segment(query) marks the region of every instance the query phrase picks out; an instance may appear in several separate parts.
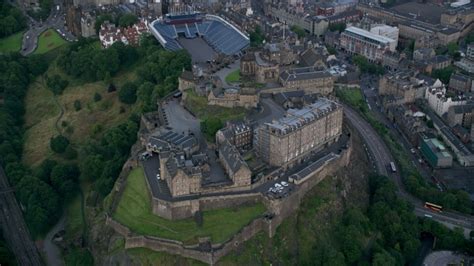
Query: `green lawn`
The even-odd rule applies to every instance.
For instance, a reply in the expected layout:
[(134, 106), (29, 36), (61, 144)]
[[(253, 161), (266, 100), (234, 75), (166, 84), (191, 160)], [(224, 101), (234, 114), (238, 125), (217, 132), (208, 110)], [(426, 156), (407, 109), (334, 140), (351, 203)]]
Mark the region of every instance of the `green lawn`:
[(42, 54), (46, 53), (63, 45), (67, 43), (67, 41), (62, 38), (56, 31), (52, 29), (48, 29), (48, 30), (42, 33), (39, 38), (38, 45), (38, 46), (34, 52), (34, 54)]
[(186, 95), (185, 104), (188, 109), (197, 117), (202, 120), (203, 120), (209, 117), (216, 117), (220, 119), (224, 122), (230, 120), (242, 120), (248, 112), (245, 108), (240, 107), (234, 108), (229, 108), (218, 106), (208, 105), (207, 97), (198, 96), (193, 90), (188, 90)]
[(240, 69), (236, 70), (228, 74), (225, 79), (227, 83), (232, 83), (239, 82), (240, 80), (240, 70), (238, 70)]
[(23, 32), (19, 32), (17, 33), (4, 38), (0, 39), (0, 53), (2, 53), (15, 52), (20, 51), (22, 42)]
[(132, 171), (128, 177), (127, 186), (118, 205), (117, 209), (113, 216), (117, 221), (127, 226), (133, 231), (139, 234), (149, 235), (178, 240), (188, 244), (197, 243), (199, 237), (210, 236), (213, 243), (223, 242), (228, 239), (251, 221), (259, 216), (265, 211), (265, 207), (261, 204), (236, 208), (228, 208), (203, 212), (203, 224), (200, 228), (192, 218), (175, 221), (171, 221), (152, 214), (150, 199), (148, 195), (145, 178), (142, 168), (137, 168)]

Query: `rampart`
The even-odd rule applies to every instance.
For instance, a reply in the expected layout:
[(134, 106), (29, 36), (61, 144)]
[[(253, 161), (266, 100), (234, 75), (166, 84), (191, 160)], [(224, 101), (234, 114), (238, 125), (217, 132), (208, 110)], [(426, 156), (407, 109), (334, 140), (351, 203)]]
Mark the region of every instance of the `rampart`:
[[(332, 175), (340, 168), (348, 165), (352, 151), (352, 138), (351, 138), (347, 149), (342, 150), (337, 159), (327, 162), (313, 172), (308, 180), (298, 185), (295, 190), (288, 197), (280, 199), (271, 199), (260, 193), (251, 193), (232, 195), (210, 196), (200, 198), (187, 201), (173, 202), (161, 202), (152, 208), (163, 208), (160, 210), (152, 210), (161, 212), (166, 217), (174, 218), (181, 217), (189, 217), (189, 214), (199, 210), (210, 210), (220, 208), (231, 207), (254, 202), (263, 202), (270, 214), (255, 219), (243, 228), (226, 242), (211, 244), (209, 240), (201, 240), (199, 244), (193, 245), (186, 245), (179, 241), (149, 236), (138, 235), (134, 233), (127, 227), (114, 220), (107, 214), (106, 224), (111, 227), (118, 233), (125, 237), (125, 249), (132, 248), (142, 247), (157, 251), (161, 251), (190, 258), (204, 262), (212, 265), (240, 245), (262, 231), (268, 233), (270, 237), (274, 236), (276, 230), (283, 220), (296, 212), (305, 194), (326, 177)], [(125, 179), (117, 189), (121, 192)], [(166, 210), (168, 206), (166, 204), (173, 204), (171, 210)]]

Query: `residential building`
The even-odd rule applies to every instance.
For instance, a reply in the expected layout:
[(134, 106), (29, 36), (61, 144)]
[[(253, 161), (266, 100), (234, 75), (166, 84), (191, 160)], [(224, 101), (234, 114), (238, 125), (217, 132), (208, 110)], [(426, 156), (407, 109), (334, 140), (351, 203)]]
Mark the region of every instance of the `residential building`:
[(474, 85), (472, 77), (459, 73), (453, 73), (450, 78), (449, 84), (449, 88), (456, 90), (463, 93), (474, 91)]
[(280, 83), (286, 88), (290, 90), (295, 90), (299, 89), (303, 90), (308, 93), (319, 93), (323, 95), (327, 95), (333, 92), (334, 82), (334, 78), (327, 70), (314, 67), (301, 67), (299, 68), (293, 68), (283, 71), (280, 75)]
[(284, 117), (276, 121), (270, 123), (266, 123), (259, 127), (256, 132), (256, 148), (263, 161), (273, 166), (286, 167), (301, 161), (310, 154), (337, 140), (342, 133), (342, 127), (343, 109), (338, 103), (322, 98), (312, 104), (300, 109), (289, 109)]
[(411, 144), (415, 146), (419, 146), (419, 140), (422, 133), (426, 132), (427, 128), (426, 128), (424, 119), (426, 118), (425, 114), (417, 110), (414, 106), (402, 105), (395, 105), (387, 107), (387, 116), (391, 122), (395, 124), (403, 133), (405, 137), (409, 140)]
[(415, 49), (413, 53), (413, 60), (418, 61), (426, 61), (431, 59), (436, 56), (435, 50), (432, 48), (418, 48), (420, 49)]
[(425, 91), (428, 86), (424, 80), (416, 77), (416, 74), (409, 70), (402, 70), (395, 72), (386, 74), (380, 78), (379, 83), (379, 94), (383, 96), (390, 95), (400, 98), (400, 104), (413, 103), (417, 99), (423, 98)]
[(385, 52), (390, 51), (394, 52), (397, 44), (396, 41), (387, 37), (378, 35), (359, 28), (353, 27), (349, 27), (341, 34), (340, 43), (341, 48), (347, 52), (351, 54), (358, 54), (362, 55), (372, 62), (377, 61), (381, 61), (382, 57)]
[(235, 146), (239, 150), (247, 150), (252, 148), (253, 136), (253, 126), (247, 123), (243, 122), (227, 122), (226, 127), (219, 130), (216, 134), (216, 143), (222, 144), (227, 140), (231, 145)]
[(457, 105), (453, 106), (448, 109), (446, 121), (450, 127), (453, 127), (457, 125), (460, 125), (469, 129), (474, 121), (473, 116), (474, 118), (474, 103), (467, 103), (469, 104)]
[(249, 186), (251, 183), (251, 177), (252, 173), (247, 164), (238, 151), (234, 145), (230, 144), (227, 140), (219, 146), (219, 159), (226, 173), (233, 182), (235, 186), (239, 187), (242, 186)]
[(452, 166), (453, 158), (451, 154), (447, 150), (443, 144), (436, 138), (430, 138), (426, 139), (422, 139), (420, 147), (420, 151), (425, 158), (428, 163), (434, 168), (446, 168)]
[(430, 107), (437, 115), (442, 116), (448, 111), (450, 107), (458, 105), (463, 105), (467, 103), (466, 99), (463, 96), (449, 97), (446, 94), (446, 88), (439, 81), (436, 85), (427, 89), (425, 95), (425, 99), (427, 100)]

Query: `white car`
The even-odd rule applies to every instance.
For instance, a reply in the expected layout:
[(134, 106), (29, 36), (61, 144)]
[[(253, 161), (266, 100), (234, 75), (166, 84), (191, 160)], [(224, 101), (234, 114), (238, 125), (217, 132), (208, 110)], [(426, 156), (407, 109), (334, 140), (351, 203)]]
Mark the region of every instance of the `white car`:
[(282, 186), (287, 187), (288, 185), (288, 183), (284, 181), (282, 181), (281, 184)]
[(160, 175), (159, 172), (156, 176), (157, 179), (160, 180)]
[(275, 183), (275, 187), (277, 188), (281, 188), (282, 187), (279, 183)]

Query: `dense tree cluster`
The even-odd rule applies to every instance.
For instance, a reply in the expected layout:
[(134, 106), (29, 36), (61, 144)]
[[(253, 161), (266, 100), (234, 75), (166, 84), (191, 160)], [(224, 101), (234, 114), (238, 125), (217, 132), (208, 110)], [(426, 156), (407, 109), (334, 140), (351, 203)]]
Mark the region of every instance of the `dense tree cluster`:
[(451, 76), (454, 72), (454, 69), (452, 65), (442, 69), (437, 69), (433, 70), (432, 75), (432, 77), (438, 79), (444, 83), (444, 84), (448, 84)]
[(121, 124), (106, 131), (100, 140), (92, 140), (83, 148), (84, 158), (80, 165), (82, 176), (83, 179), (94, 182), (95, 189), (104, 197), (110, 192), (116, 179), (119, 175), (124, 163), (129, 155), (131, 146), (136, 142), (139, 120), (139, 116), (132, 116), (129, 120)]
[(64, 153), (69, 145), (69, 141), (65, 136), (59, 135), (58, 136), (52, 137), (50, 140), (50, 148), (56, 153)]
[(66, 80), (61, 78), (61, 76), (56, 74), (51, 77), (45, 77), (47, 87), (56, 95), (60, 95), (68, 85), (70, 83)]
[(131, 65), (138, 59), (138, 55), (136, 49), (130, 46), (126, 46), (119, 41), (107, 49), (98, 49), (92, 45), (93, 40), (89, 39), (80, 39), (80, 40), (61, 53), (58, 59), (58, 65), (68, 74), (76, 78), (89, 82), (108, 79), (119, 71), (121, 67), (125, 67)]
[(328, 28), (329, 31), (336, 32), (336, 31), (340, 33), (346, 29), (346, 24), (344, 23), (333, 23), (335, 24), (330, 24)]
[(264, 42), (265, 38), (264, 34), (261, 29), (260, 26), (256, 26), (254, 31), (249, 33), (251, 34), (249, 35), (250, 39), (250, 45), (253, 47), (261, 47), (263, 44), (263, 40)]
[(217, 132), (217, 131), (223, 127), (223, 123), (220, 118), (214, 117), (210, 117), (205, 119), (200, 123), (201, 130), (204, 134), (208, 140), (212, 140)]
[(123, 27), (129, 27), (138, 22), (138, 18), (136, 15), (129, 13), (125, 14), (123, 14), (123, 15), (119, 17), (118, 22), (118, 26)]
[(26, 27), (26, 22), (25, 18), (19, 9), (9, 4), (7, 0), (2, 0), (0, 3), (0, 38), (5, 37), (22, 30)]
[(368, 61), (364, 56), (359, 55), (355, 55), (352, 59), (354, 64), (358, 66), (359, 70), (363, 73), (382, 75), (385, 73), (385, 69), (381, 66), (376, 64), (370, 63)]
[(24, 58), (16, 54), (0, 56), (0, 89), (0, 96), (3, 97), (3, 103), (0, 99), (0, 162), (4, 167), (11, 185), (15, 187), (17, 197), (26, 210), (25, 219), (32, 233), (36, 235), (44, 232), (56, 221), (60, 214), (61, 206), (61, 195), (52, 184), (45, 181), (37, 176), (29, 169), (21, 163), (21, 159), (23, 144), (23, 131), (22, 127), (23, 123), (24, 107), (23, 100), (25, 96), (28, 85), (35, 75), (43, 73), (47, 68), (47, 64), (41, 63), (45, 61), (39, 57)]
[(28, 12), (30, 16), (38, 20), (42, 20), (43, 21), (47, 19), (48, 17), (49, 16), (54, 4), (54, 1), (52, 0), (39, 0), (39, 9), (31, 10)]
[(291, 27), (291, 31), (292, 31), (299, 37), (297, 38), (302, 38), (306, 37), (307, 34), (305, 30), (299, 26), (295, 25)]

